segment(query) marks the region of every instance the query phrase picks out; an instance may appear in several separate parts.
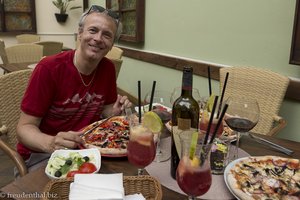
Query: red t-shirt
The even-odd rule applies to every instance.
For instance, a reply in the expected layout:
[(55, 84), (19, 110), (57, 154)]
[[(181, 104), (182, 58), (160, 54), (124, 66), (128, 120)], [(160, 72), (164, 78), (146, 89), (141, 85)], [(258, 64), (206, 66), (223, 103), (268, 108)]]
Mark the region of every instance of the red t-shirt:
[[(104, 57), (98, 65), (95, 76), (91, 84), (85, 87), (77, 69), (73, 64), (74, 50), (61, 53), (57, 55), (47, 57), (40, 61), (34, 70), (30, 79), (28, 86), (21, 103), (21, 110), (25, 113), (34, 116), (42, 118), (39, 129), (44, 133), (51, 135), (55, 135), (61, 131), (79, 130), (95, 121), (99, 120), (104, 106), (116, 102), (117, 96), (115, 69), (113, 63), (108, 59)], [(31, 151), (22, 144), (20, 142), (17, 146), (17, 150), (23, 158), (27, 159), (30, 155)], [(90, 76), (81, 75), (86, 85), (92, 80), (94, 73), (93, 72)]]

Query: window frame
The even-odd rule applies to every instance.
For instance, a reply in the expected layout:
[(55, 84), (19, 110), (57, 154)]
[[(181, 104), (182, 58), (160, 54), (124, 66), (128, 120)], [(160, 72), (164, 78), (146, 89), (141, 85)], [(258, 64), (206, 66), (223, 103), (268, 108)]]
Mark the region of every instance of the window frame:
[[(35, 2), (35, 0), (27, 0), (30, 4), (30, 11), (5, 11), (4, 9), (5, 1), (7, 0), (1, 0), (0, 7), (0, 21), (1, 25), (0, 33), (18, 33), (16, 34), (23, 33), (37, 33), (36, 22)], [(29, 15), (30, 17), (31, 28), (29, 29), (24, 29), (8, 30), (6, 24), (6, 14), (13, 14), (20, 15), (24, 14), (25, 15)], [(12, 0), (8, 0), (6, 1), (10, 1)], [(19, 0), (15, 0), (17, 1)]]
[(291, 48), (290, 57), (289, 63), (291, 64), (300, 65), (300, 21), (299, 4), (299, 0), (297, 0), (296, 3), (294, 20), (293, 31)]
[[(106, 0), (106, 7), (107, 9), (111, 9), (113, 10), (118, 13), (122, 22), (123, 26), (123, 31), (121, 35), (119, 40), (122, 41), (138, 43), (144, 42), (145, 33), (145, 0), (132, 0), (130, 1), (134, 2), (135, 6), (134, 8), (123, 8), (123, 4), (125, 1), (114, 0), (118, 5), (118, 9), (112, 8), (112, 0)], [(135, 27), (134, 26), (135, 31), (134, 31), (133, 35), (126, 34), (126, 32), (124, 32), (126, 24), (125, 22), (131, 19), (124, 14), (129, 13), (130, 12), (135, 12), (135, 18), (133, 23)], [(130, 0), (126, 1), (129, 2)]]

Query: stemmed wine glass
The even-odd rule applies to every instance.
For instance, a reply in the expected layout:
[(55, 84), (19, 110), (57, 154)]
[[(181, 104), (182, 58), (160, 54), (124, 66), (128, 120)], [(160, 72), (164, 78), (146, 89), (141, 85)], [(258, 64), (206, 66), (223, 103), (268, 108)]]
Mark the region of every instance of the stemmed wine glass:
[[(161, 119), (163, 123), (164, 124), (171, 120), (171, 107), (172, 107), (169, 101), (171, 96), (171, 93), (166, 91), (160, 90), (158, 90), (154, 92), (153, 98), (153, 102), (152, 111), (154, 111)], [(170, 152), (167, 148), (163, 148), (161, 145), (161, 141), (163, 133), (159, 133), (156, 143), (156, 155), (154, 161), (155, 162), (162, 162), (168, 160), (170, 157)], [(151, 92), (148, 92), (145, 97), (144, 100), (144, 111), (148, 111), (151, 96)]]
[[(181, 95), (182, 88), (180, 87), (175, 87), (172, 92), (170, 100), (171, 105), (173, 105), (173, 104), (177, 98)], [(194, 99), (199, 103), (199, 107), (202, 100), (198, 89), (197, 88), (193, 88), (192, 94)]]
[(176, 180), (178, 185), (184, 193), (188, 194), (188, 199), (193, 200), (198, 196), (205, 194), (209, 189), (212, 183), (212, 178), (210, 162), (210, 156), (211, 144), (204, 144), (202, 140), (198, 140), (197, 144), (194, 147), (191, 141), (192, 141), (192, 137), (193, 131), (185, 131), (180, 134), (181, 150), (181, 156), (179, 164), (176, 173)]
[(228, 108), (226, 114), (224, 118), (226, 123), (231, 129), (235, 131), (237, 137), (236, 146), (236, 150), (233, 159), (237, 159), (238, 158), (238, 154), (239, 142), (241, 135), (241, 133), (246, 134), (246, 133), (254, 128), (258, 122), (260, 113), (259, 105), (257, 101), (257, 100), (248, 97), (238, 96), (232, 96), (227, 99), (226, 102), (228, 104)]

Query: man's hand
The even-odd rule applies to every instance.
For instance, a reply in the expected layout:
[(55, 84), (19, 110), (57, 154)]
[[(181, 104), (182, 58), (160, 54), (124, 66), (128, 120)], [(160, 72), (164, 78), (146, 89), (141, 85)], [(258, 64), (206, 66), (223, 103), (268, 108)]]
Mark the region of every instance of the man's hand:
[(55, 136), (53, 138), (52, 144), (52, 148), (53, 150), (62, 149), (73, 149), (78, 148), (80, 144), (83, 144), (83, 140), (80, 136), (84, 133), (82, 132), (69, 131), (67, 132), (60, 132)]
[(116, 101), (113, 106), (112, 111), (112, 115), (117, 115), (119, 114), (127, 108), (129, 108), (133, 105), (132, 104), (129, 100), (127, 96), (124, 96), (118, 95), (118, 97)]

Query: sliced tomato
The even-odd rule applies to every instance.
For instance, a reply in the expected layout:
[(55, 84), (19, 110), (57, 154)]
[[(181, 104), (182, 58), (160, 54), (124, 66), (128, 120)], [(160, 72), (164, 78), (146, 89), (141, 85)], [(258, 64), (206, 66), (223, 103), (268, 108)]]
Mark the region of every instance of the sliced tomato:
[(79, 168), (79, 172), (84, 173), (92, 173), (96, 171), (97, 170), (96, 166), (92, 163), (90, 163), (86, 162), (82, 164)]
[(108, 139), (110, 141), (112, 141), (116, 139), (116, 136), (112, 135), (113, 136), (109, 136)]
[(83, 173), (78, 170), (72, 170), (74, 171), (69, 171), (67, 175), (67, 177), (74, 177), (75, 174), (78, 174)]

